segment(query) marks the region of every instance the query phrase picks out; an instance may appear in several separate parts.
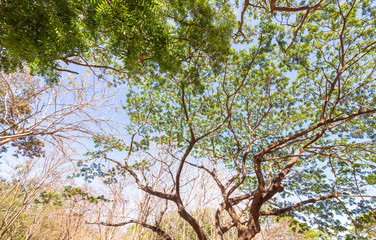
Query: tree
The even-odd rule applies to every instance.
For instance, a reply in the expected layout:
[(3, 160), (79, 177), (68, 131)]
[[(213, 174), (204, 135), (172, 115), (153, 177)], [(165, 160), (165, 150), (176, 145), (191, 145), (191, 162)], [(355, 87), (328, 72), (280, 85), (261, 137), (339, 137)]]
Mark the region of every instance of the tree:
[(98, 86), (95, 92), (91, 87), (91, 83), (82, 83), (78, 86), (73, 79), (68, 83), (59, 82), (53, 86), (44, 84), (42, 80), (29, 75), (25, 69), (23, 73), (18, 72), (11, 74), (0, 73), (0, 128), (1, 166), (0, 175), (0, 238), (39, 239), (36, 235), (37, 230), (42, 231), (43, 225), (48, 225), (46, 218), (47, 211), (39, 206), (35, 205), (35, 201), (43, 191), (51, 190), (61, 180), (60, 178), (63, 173), (62, 166), (67, 170), (67, 163), (74, 154), (71, 153), (83, 137), (90, 137), (90, 127), (99, 127), (100, 119), (95, 117), (91, 111), (96, 108), (99, 97), (102, 101), (107, 98)]
[(47, 156), (38, 158), (29, 159), (17, 165), (11, 162), (0, 173), (0, 191), (1, 195), (0, 202), (0, 237), (3, 239), (85, 239), (89, 237), (92, 239), (114, 239), (122, 238), (122, 233), (114, 229), (106, 231), (86, 225), (84, 220), (80, 217), (79, 213), (91, 214), (97, 217), (100, 210), (103, 215), (107, 208), (104, 204), (106, 201), (101, 197), (95, 197), (96, 193), (89, 189), (84, 190), (70, 185), (66, 187), (67, 181), (64, 181), (63, 175), (67, 173), (67, 169), (66, 159), (70, 157), (66, 153), (62, 153), (59, 148), (52, 150), (54, 146), (50, 146), (50, 150)]
[(360, 215), (360, 216), (355, 219), (356, 223), (355, 227), (351, 230), (355, 233), (350, 235), (345, 239), (371, 239), (376, 237), (376, 219), (375, 210), (371, 210), (367, 212)]
[[(160, 2), (162, 20), (166, 20), (168, 47), (162, 59), (174, 59), (164, 67), (158, 56), (146, 61), (142, 50), (139, 57), (122, 58), (122, 51), (145, 46), (143, 41), (138, 46), (126, 45), (102, 45), (104, 50), (110, 50), (109, 58), (99, 58), (102, 52), (94, 52), (92, 60), (118, 72), (119, 57), (124, 60), (122, 66), (129, 76), (123, 82), (125, 94), (121, 106), (128, 116), (124, 130), (128, 137), (122, 139), (117, 135), (98, 134), (94, 139), (98, 148), (87, 154), (94, 163), (80, 162), (81, 171), (94, 176), (107, 176), (126, 175), (132, 178), (137, 186), (147, 194), (167, 201), (192, 228), (198, 239), (208, 239), (207, 230), (193, 214), (190, 194), (197, 186), (197, 175), (206, 174), (216, 186), (216, 197), (206, 205), (214, 209), (216, 239), (221, 239), (232, 228), (237, 230), (238, 239), (253, 239), (261, 230), (261, 219), (273, 216), (281, 216), (288, 213), (331, 234), (347, 230), (347, 225), (334, 217), (341, 216), (356, 225), (356, 216), (374, 209), (375, 197), (372, 193), (375, 183), (375, 124), (376, 100), (374, 96), (376, 48), (375, 6), (368, 0), (336, 1), (247, 1), (231, 7), (222, 1), (198, 1), (191, 4), (184, 1), (179, 5), (173, 1)], [(155, 226), (147, 219), (141, 225), (148, 225), (158, 233), (165, 232), (161, 226)], [(115, 164), (108, 171), (102, 167), (101, 159)], [(114, 74), (112, 78), (115, 85), (121, 82), (120, 75)], [(236, 6), (239, 13), (239, 24), (235, 27)], [(111, 222), (103, 224), (118, 226), (124, 224)], [(84, 62), (85, 57), (78, 56), (78, 60)], [(129, 40), (120, 38), (118, 44)], [(105, 16), (112, 20), (117, 16)]]
[[(216, 213), (216, 232), (219, 239), (233, 226), (237, 229), (239, 239), (252, 239), (260, 230), (260, 218), (294, 212), (300, 217), (312, 217), (311, 222), (334, 233), (345, 229), (341, 222), (331, 220), (337, 214), (347, 214), (353, 220), (352, 214), (367, 210), (375, 201), (371, 198), (354, 200), (355, 196), (370, 195), (367, 186), (374, 184), (374, 122), (372, 117), (376, 109), (372, 92), (374, 87), (374, 29), (372, 25), (374, 9), (368, 2), (352, 1), (321, 4), (305, 9), (270, 9), (249, 5), (247, 10), (251, 13), (247, 18), (256, 17), (260, 21), (251, 25), (242, 24), (243, 41), (249, 45), (248, 50), (233, 51), (223, 64), (214, 66), (205, 53), (198, 50), (178, 73), (151, 73), (139, 81), (130, 79), (125, 84), (129, 89), (124, 107), (130, 117), (131, 141), (122, 147), (120, 140), (100, 138), (96, 140), (107, 149), (118, 149), (126, 152), (123, 159), (111, 159), (134, 178), (140, 189), (150, 194), (174, 203), (180, 216), (188, 222), (197, 234), (198, 239), (207, 239), (206, 234), (199, 222), (187, 210), (186, 202), (190, 179), (185, 173), (185, 169), (195, 168), (212, 176), (222, 199)], [(158, 187), (151, 187), (156, 166), (165, 172), (165, 179), (158, 181)], [(224, 211), (232, 217), (230, 222), (221, 222), (221, 216)], [(108, 158), (104, 149), (102, 157)], [(349, 209), (357, 204), (359, 208)]]
[(0, 189), (1, 193), (0, 204), (0, 238), (15, 238), (19, 239), (24, 238), (30, 239), (33, 234), (30, 231), (38, 221), (41, 211), (36, 211), (36, 207), (33, 207), (34, 201), (42, 191), (59, 181), (61, 172), (59, 170), (64, 163), (65, 155), (59, 156), (57, 151), (53, 152), (45, 158), (39, 157), (32, 160), (28, 159), (26, 161), (16, 165), (11, 164), (1, 169), (8, 169), (7, 172), (10, 177), (2, 171), (0, 178), (1, 182)]
[(1, 153), (5, 152), (12, 147), (16, 150), (14, 155), (21, 155), (29, 157), (42, 157), (44, 154), (44, 145), (50, 143), (63, 146), (66, 141), (74, 141), (77, 137), (90, 136), (90, 124), (98, 124), (102, 121), (98, 118), (95, 118), (91, 111), (97, 107), (98, 99), (102, 100), (106, 98), (105, 94), (100, 92), (99, 88), (97, 93), (93, 92), (92, 83), (87, 84), (83, 83), (79, 86), (71, 80), (70, 83), (60, 83), (53, 86), (44, 84), (40, 79), (33, 77), (25, 71), (24, 73), (15, 73), (7, 75), (0, 72), (0, 94), (1, 98), (0, 105), (0, 145)]
[(0, 69), (6, 72), (12, 71), (26, 63), (31, 68), (33, 73), (46, 77), (50, 81), (57, 81), (58, 74), (63, 71), (75, 72), (60, 66), (64, 63), (72, 64), (112, 71), (121, 75), (130, 76), (138, 75), (145, 65), (165, 71), (176, 71), (180, 63), (180, 59), (189, 58), (190, 52), (186, 52), (186, 46), (190, 46), (195, 49), (200, 48), (211, 54), (213, 59), (220, 57), (220, 53), (226, 52), (229, 48), (230, 26), (235, 23), (230, 17), (232, 13), (227, 10), (227, 5), (224, 0), (216, 13), (206, 1), (146, 0), (128, 1), (97, 0), (49, 1), (44, 0), (30, 1), (19, 0), (15, 1), (3, 0), (0, 4), (0, 39), (1, 43), (0, 62)]

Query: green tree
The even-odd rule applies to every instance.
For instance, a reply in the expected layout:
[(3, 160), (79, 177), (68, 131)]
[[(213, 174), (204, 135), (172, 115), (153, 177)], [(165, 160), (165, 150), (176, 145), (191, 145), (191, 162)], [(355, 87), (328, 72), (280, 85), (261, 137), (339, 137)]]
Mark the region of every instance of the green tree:
[(348, 235), (346, 239), (374, 239), (376, 236), (376, 212), (375, 210), (371, 210), (367, 212), (362, 214), (358, 217), (355, 219), (356, 223), (355, 227), (352, 230), (353, 233)]
[(30, 1), (17, 0), (13, 1), (4, 0), (0, 2), (0, 41), (1, 45), (0, 60), (0, 68), (6, 72), (13, 71), (26, 63), (31, 68), (33, 73), (47, 77), (51, 81), (55, 81), (60, 71), (70, 71), (61, 67), (62, 64), (73, 64), (113, 71), (125, 76), (139, 74), (145, 68), (157, 68), (162, 71), (177, 71), (183, 59), (189, 58), (194, 50), (200, 49), (210, 54), (213, 59), (220, 58), (222, 54), (229, 50), (231, 29), (234, 24), (231, 11), (227, 11), (228, 5), (223, 0), (221, 8), (216, 11), (205, 1), (145, 0), (121, 1), (117, 0), (84, 0), (62, 1), (58, 0), (48, 1), (44, 0)]
[[(376, 198), (372, 192), (375, 185), (375, 123), (376, 101), (375, 97), (376, 6), (368, 0), (332, 1), (248, 1), (232, 6), (221, 1), (165, 1), (155, 2), (156, 19), (162, 19), (152, 27), (158, 30), (155, 36), (165, 36), (167, 46), (133, 39), (128, 31), (121, 32), (122, 36), (117, 35), (122, 21), (116, 10), (127, 5), (120, 1), (111, 1), (107, 4), (98, 5), (93, 20), (103, 18), (104, 25), (87, 40), (96, 42), (78, 56), (60, 57), (65, 62), (91, 66), (96, 62), (104, 69), (114, 70), (114, 84), (118, 84), (124, 70), (130, 77), (124, 83), (126, 93), (121, 106), (127, 115), (125, 133), (130, 135), (124, 139), (99, 133), (94, 139), (98, 148), (89, 153), (94, 163), (80, 162), (81, 174), (88, 178), (95, 176), (112, 176), (116, 182), (116, 174), (128, 175), (147, 194), (166, 200), (177, 209), (179, 216), (189, 223), (199, 240), (208, 238), (203, 225), (193, 216), (189, 204), (190, 194), (195, 188), (197, 174), (209, 175), (218, 192), (211, 204), (216, 206), (214, 227), (217, 239), (221, 239), (229, 229), (236, 228), (239, 240), (252, 239), (261, 231), (260, 218), (288, 213), (330, 234), (348, 231), (347, 223), (335, 217), (341, 216), (356, 225), (356, 217), (374, 208)], [(116, 164), (108, 173), (98, 161), (102, 159)], [(153, 228), (149, 222), (148, 226), (165, 236), (164, 231), (158, 226)], [(145, 32), (142, 23), (135, 30), (139, 35)], [(121, 223), (102, 223), (106, 225), (121, 226)], [(148, 15), (140, 21), (148, 21)], [(132, 19), (131, 12), (126, 18)], [(89, 29), (85, 24), (81, 29)]]

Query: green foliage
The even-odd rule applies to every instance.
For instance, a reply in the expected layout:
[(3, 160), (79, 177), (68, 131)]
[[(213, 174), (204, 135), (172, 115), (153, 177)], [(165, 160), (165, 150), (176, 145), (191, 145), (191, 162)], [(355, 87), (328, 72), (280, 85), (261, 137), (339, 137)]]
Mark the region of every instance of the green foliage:
[(1, 198), (0, 207), (0, 237), (3, 239), (30, 239), (34, 240), (47, 239), (59, 239), (63, 238), (76, 239), (85, 239), (89, 235), (95, 236), (95, 239), (100, 239), (101, 233), (85, 225), (83, 220), (77, 214), (73, 213), (78, 201), (84, 201), (88, 205), (93, 206), (97, 205), (99, 201), (105, 202), (109, 201), (102, 196), (95, 197), (80, 189), (69, 186), (64, 187), (63, 191), (59, 192), (47, 192), (52, 186), (42, 185), (45, 190), (36, 198), (32, 197), (29, 201), (28, 198), (36, 190), (28, 186), (20, 191), (13, 191), (18, 182), (11, 182), (4, 179), (0, 179), (0, 194)]
[(227, 3), (223, 2), (219, 12), (215, 12), (212, 5), (204, 1), (166, 1), (148, 0), (125, 1), (85, 0), (63, 1), (48, 1), (44, 0), (32, 1), (6, 1), (1, 2), (0, 9), (0, 31), (1, 51), (0, 68), (7, 72), (13, 71), (26, 63), (32, 70), (36, 74), (44, 76), (50, 81), (56, 81), (59, 74), (61, 62), (70, 63), (66, 60), (80, 61), (84, 64), (94, 60), (96, 65), (103, 65), (109, 68), (126, 69), (130, 75), (141, 73), (148, 69), (158, 69), (162, 71), (178, 71), (180, 65), (189, 58), (193, 50), (199, 49), (210, 54), (212, 61), (221, 61), (223, 55), (229, 51), (231, 32), (235, 23)]
[(40, 204), (48, 204), (52, 203), (53, 205), (62, 206), (65, 200), (75, 198), (73, 199), (86, 201), (89, 203), (98, 203), (98, 201), (110, 201), (104, 197), (104, 195), (97, 196), (93, 196), (91, 195), (87, 192), (79, 188), (70, 186), (64, 186), (62, 191), (60, 192), (47, 192), (45, 191), (40, 194), (39, 197), (34, 200), (35, 203)]
[(75, 55), (83, 51), (85, 47), (84, 40), (76, 21), (79, 19), (79, 13), (75, 10), (79, 5), (84, 4), (84, 1), (75, 2), (69, 1), (24, 1), (20, 0), (14, 1), (5, 0), (0, 4), (0, 26), (1, 56), (0, 63), (1, 69), (6, 72), (14, 71), (17, 68), (22, 68), (23, 63), (28, 63), (33, 72), (46, 76), (54, 80), (57, 74), (56, 69), (59, 65), (53, 61), (64, 56)]
[(327, 234), (316, 229), (311, 227), (307, 224), (298, 220), (290, 215), (286, 214), (278, 217), (276, 221), (279, 222), (283, 221), (287, 221), (289, 226), (288, 232), (289, 231), (300, 234), (305, 238), (308, 239), (326, 239), (328, 238)]
[(355, 239), (374, 239), (376, 236), (376, 212), (375, 210), (371, 210), (367, 212), (362, 214), (358, 217), (355, 219), (356, 223), (356, 228), (352, 228), (352, 233), (346, 236), (346, 240)]

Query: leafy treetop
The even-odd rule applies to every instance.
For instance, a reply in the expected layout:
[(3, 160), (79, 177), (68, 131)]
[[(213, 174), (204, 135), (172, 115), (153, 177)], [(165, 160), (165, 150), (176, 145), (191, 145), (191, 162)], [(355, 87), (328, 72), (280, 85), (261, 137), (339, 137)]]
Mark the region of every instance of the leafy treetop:
[(45, 76), (51, 81), (56, 81), (59, 72), (64, 71), (61, 64), (75, 64), (111, 70), (119, 73), (133, 74), (151, 68), (157, 68), (162, 71), (177, 71), (182, 61), (189, 59), (191, 54), (199, 49), (208, 53), (212, 59), (221, 59), (222, 55), (229, 51), (231, 32), (235, 22), (232, 14), (226, 1), (219, 1), (220, 8), (214, 10), (207, 1), (179, 1), (173, 0), (161, 1), (156, 0), (114, 1), (101, 0), (47, 1), (43, 0), (31, 1), (18, 0), (14, 1), (3, 0), (0, 4), (0, 39), (1, 43), (0, 62), (1, 69), (7, 72), (20, 68), (23, 64), (28, 64), (35, 74)]

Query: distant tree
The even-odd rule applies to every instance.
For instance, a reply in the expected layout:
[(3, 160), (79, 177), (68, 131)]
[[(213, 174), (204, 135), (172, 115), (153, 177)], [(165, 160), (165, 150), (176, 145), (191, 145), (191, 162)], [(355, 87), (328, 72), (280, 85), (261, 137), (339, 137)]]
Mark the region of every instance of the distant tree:
[(375, 239), (376, 237), (376, 210), (371, 210), (367, 212), (362, 214), (358, 217), (355, 219), (356, 223), (355, 227), (352, 229), (352, 233), (347, 235), (346, 239)]
[(60, 179), (60, 173), (59, 168), (65, 163), (64, 156), (58, 157), (59, 153), (55, 152), (45, 158), (39, 157), (27, 160), (18, 164), (10, 163), (8, 164), (2, 163), (2, 169), (7, 169), (6, 173), (0, 171), (0, 191), (1, 195), (0, 200), (0, 238), (5, 239), (30, 239), (32, 234), (30, 230), (36, 223), (41, 212), (36, 210), (34, 206), (34, 201), (47, 187), (57, 183)]
[(96, 88), (98, 92), (93, 92), (89, 84), (82, 83), (78, 86), (73, 80), (64, 84), (58, 83), (53, 86), (46, 85), (42, 80), (29, 75), (25, 69), (22, 73), (5, 74), (0, 72), (0, 146), (1, 150), (0, 191), (0, 238), (33, 239), (38, 239), (33, 236), (46, 212), (36, 206), (34, 202), (42, 192), (47, 190), (50, 186), (58, 185), (62, 173), (61, 168), (71, 157), (73, 145), (77, 143), (77, 138), (84, 137), (90, 137), (89, 127), (98, 126), (100, 119), (94, 117), (90, 110), (95, 109), (98, 98), (103, 100), (105, 96)]
[(94, 118), (90, 112), (95, 106), (99, 99), (104, 100), (100, 93), (93, 93), (91, 88), (83, 83), (78, 86), (73, 82), (61, 84), (57, 84), (53, 86), (46, 85), (39, 79), (30, 75), (26, 71), (22, 73), (5, 74), (0, 72), (0, 153), (4, 153), (11, 148), (16, 150), (11, 152), (16, 156), (37, 157), (42, 157), (44, 153), (44, 145), (48, 142), (57, 145), (61, 145), (66, 140), (73, 141), (76, 137), (85, 135), (89, 136), (89, 124), (95, 124), (100, 122), (99, 118)]
[(268, 218), (261, 222), (262, 229), (260, 233), (255, 236), (255, 240), (283, 240), (287, 239), (296, 240), (307, 240), (311, 239), (313, 240), (322, 239), (326, 239), (329, 237), (325, 233), (321, 232), (314, 228), (309, 227), (307, 224), (301, 222), (290, 216), (282, 216), (284, 217)]
[(66, 159), (70, 157), (65, 154), (59, 153), (60, 149), (56, 149), (56, 152), (50, 150), (48, 156), (41, 158), (35, 158), (15, 166), (10, 162), (8, 166), (3, 163), (3, 169), (7, 169), (7, 173), (1, 172), (0, 193), (0, 239), (21, 239), (38, 240), (61, 239), (100, 239), (113, 239), (113, 237), (121, 237), (122, 232), (115, 229), (111, 231), (101, 231), (102, 229), (87, 225), (80, 215), (81, 214), (97, 216), (98, 209), (103, 213), (105, 212), (100, 207), (105, 208), (103, 198), (93, 196), (94, 191), (87, 189), (83, 190), (79, 188), (70, 186), (63, 186), (69, 184), (61, 177), (66, 171), (67, 166)]

